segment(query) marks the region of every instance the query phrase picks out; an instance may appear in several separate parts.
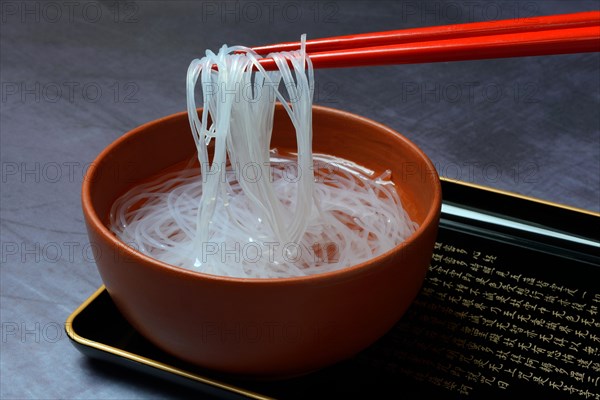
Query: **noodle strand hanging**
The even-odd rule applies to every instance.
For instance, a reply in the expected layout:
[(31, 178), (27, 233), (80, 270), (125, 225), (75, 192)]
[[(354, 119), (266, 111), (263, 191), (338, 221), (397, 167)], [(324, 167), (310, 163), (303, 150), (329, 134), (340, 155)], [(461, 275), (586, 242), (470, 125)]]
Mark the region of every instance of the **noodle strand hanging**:
[[(304, 50), (304, 34), (300, 51), (270, 54), (279, 70), (267, 73), (258, 62), (261, 57), (248, 48), (223, 46), (217, 54), (207, 50), (205, 57), (192, 61), (188, 69), (186, 84), (188, 117), (197, 152), (197, 161), (174, 173), (161, 175), (149, 183), (136, 186), (118, 199), (111, 210), (111, 228), (122, 241), (133, 244), (143, 253), (170, 264), (209, 274), (248, 278), (277, 278), (307, 275), (331, 271), (357, 264), (390, 250), (410, 236), (417, 228), (406, 213), (388, 172), (378, 177), (364, 168), (349, 161), (312, 152), (312, 106), (314, 79), (312, 65)], [(283, 105), (295, 129), (297, 149), (270, 149), (276, 101)], [(197, 113), (195, 89), (198, 83), (202, 91), (202, 114)]]

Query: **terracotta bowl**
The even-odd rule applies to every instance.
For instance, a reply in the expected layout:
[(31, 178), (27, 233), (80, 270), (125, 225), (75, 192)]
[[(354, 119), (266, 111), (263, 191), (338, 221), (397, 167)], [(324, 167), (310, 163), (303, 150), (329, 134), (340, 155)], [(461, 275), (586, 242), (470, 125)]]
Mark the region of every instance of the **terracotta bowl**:
[[(371, 260), (339, 271), (306, 277), (264, 280), (228, 278), (197, 273), (161, 262), (144, 255), (118, 240), (107, 227), (110, 208), (115, 199), (136, 183), (144, 180), (193, 156), (194, 146), (186, 113), (180, 113), (148, 123), (129, 132), (107, 147), (97, 158), (83, 184), (82, 203), (90, 241), (95, 252), (97, 266), (104, 284), (118, 308), (134, 328), (161, 349), (179, 358), (205, 368), (251, 378), (281, 378), (307, 373), (351, 357), (384, 335), (403, 315), (419, 291), (428, 268), (437, 232), (441, 202), (441, 187), (434, 166), (422, 151), (400, 134), (378, 123), (349, 113), (322, 107), (314, 107), (314, 152), (338, 156), (354, 161), (380, 173), (388, 168), (409, 214), (421, 227), (406, 241), (386, 253)], [(277, 107), (272, 147), (295, 148), (295, 135), (284, 109)]]

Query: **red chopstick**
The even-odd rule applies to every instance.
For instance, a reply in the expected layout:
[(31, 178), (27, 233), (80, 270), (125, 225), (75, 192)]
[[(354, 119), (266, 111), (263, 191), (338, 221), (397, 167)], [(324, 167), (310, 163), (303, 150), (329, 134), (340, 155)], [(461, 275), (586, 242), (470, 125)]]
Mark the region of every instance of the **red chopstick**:
[[(306, 41), (307, 52), (315, 68), (326, 68), (439, 62), (575, 53), (594, 52), (600, 51), (600, 11), (530, 18), (523, 20), (507, 20), (443, 26), (335, 37)], [(300, 43), (296, 42), (257, 47), (253, 49), (263, 55), (274, 51), (299, 50)], [(266, 58), (259, 61), (266, 70), (277, 69), (273, 59)]]
[[(424, 63), (532, 56), (592, 52), (600, 52), (600, 25), (596, 27), (591, 27), (510, 34), (472, 37), (396, 45), (381, 46), (308, 54), (315, 68), (325, 68)], [(267, 71), (276, 69), (275, 63), (271, 58), (260, 59), (260, 63)]]
[[(600, 11), (590, 11), (577, 13), (525, 18), (438, 26), (357, 34), (310, 40), (306, 41), (306, 49), (308, 53), (388, 45), (421, 41), (430, 41), (488, 35), (492, 35), (560, 29), (593, 26), (597, 26), (600, 22)], [(265, 56), (271, 52), (292, 51), (300, 49), (300, 42), (285, 43), (254, 47), (253, 50), (259, 54)]]

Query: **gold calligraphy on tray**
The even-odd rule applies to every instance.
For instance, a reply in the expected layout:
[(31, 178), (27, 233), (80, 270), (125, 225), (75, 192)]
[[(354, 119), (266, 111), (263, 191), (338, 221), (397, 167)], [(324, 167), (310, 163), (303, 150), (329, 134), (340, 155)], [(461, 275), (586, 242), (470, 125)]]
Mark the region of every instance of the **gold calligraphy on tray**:
[(376, 350), (377, 355), (370, 359), (370, 363), (377, 364), (388, 372), (403, 374), (419, 381), (465, 396), (481, 391), (505, 391), (522, 386), (527, 386), (579, 398), (600, 400), (600, 294), (526, 275), (521, 272), (508, 270), (500, 256), (457, 246), (450, 243), (436, 242), (428, 276), (420, 294), (405, 317)]

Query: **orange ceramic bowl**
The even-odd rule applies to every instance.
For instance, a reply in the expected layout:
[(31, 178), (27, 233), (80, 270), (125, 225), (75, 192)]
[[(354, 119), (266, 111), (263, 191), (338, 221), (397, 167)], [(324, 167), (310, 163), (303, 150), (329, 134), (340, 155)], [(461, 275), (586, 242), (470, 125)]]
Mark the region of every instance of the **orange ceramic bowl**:
[[(254, 378), (282, 378), (310, 372), (351, 357), (384, 335), (403, 315), (419, 291), (428, 268), (436, 236), (441, 205), (441, 187), (435, 168), (423, 152), (400, 134), (378, 123), (349, 113), (322, 107), (314, 107), (313, 118), (314, 136), (313, 151), (349, 159), (380, 173), (389, 168), (408, 214), (421, 226), (408, 240), (372, 260), (337, 271), (313, 276), (279, 279), (246, 279), (212, 276), (169, 265), (146, 256), (123, 243), (110, 232), (108, 225), (109, 212), (114, 201), (133, 185), (193, 156), (195, 149), (186, 113), (180, 113), (148, 123), (129, 132), (110, 145), (98, 156), (83, 183), (82, 204), (90, 242), (95, 250), (97, 267), (108, 292), (123, 315), (139, 332), (161, 349), (181, 359), (209, 369)], [(277, 106), (272, 147), (295, 148), (295, 133), (285, 111)]]

